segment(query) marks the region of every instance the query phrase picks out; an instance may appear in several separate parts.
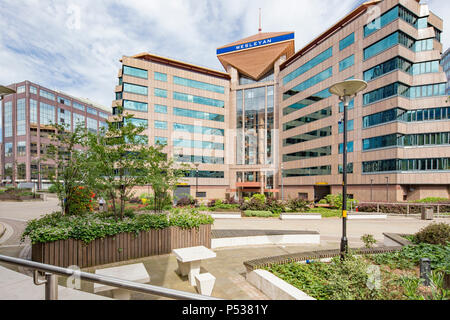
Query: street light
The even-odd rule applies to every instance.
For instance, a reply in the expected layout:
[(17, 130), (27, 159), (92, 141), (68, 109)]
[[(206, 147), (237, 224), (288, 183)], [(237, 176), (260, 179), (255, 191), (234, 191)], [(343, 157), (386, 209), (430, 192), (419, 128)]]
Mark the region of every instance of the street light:
[(341, 254), (341, 259), (343, 259), (348, 251), (348, 240), (346, 234), (347, 210), (347, 109), (351, 100), (357, 95), (357, 93), (367, 88), (367, 82), (360, 80), (347, 80), (342, 82), (337, 83), (330, 87), (329, 92), (332, 94), (337, 95), (344, 105), (344, 115), (343, 119), (344, 123), (344, 131), (343, 154), (343, 195), (342, 208), (343, 228), (343, 232), (341, 240), (341, 246), (340, 250)]

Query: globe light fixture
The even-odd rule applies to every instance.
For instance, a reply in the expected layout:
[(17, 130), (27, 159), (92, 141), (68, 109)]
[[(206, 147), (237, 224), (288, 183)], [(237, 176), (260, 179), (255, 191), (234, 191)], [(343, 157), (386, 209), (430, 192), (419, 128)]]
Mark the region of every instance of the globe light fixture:
[(334, 95), (338, 96), (344, 105), (343, 130), (344, 137), (343, 148), (343, 192), (342, 209), (343, 229), (340, 249), (341, 259), (344, 259), (345, 255), (348, 251), (347, 226), (346, 227), (347, 217), (347, 111), (350, 101), (360, 92), (367, 88), (367, 82), (360, 80), (347, 80), (342, 82), (337, 83), (330, 87), (329, 92)]

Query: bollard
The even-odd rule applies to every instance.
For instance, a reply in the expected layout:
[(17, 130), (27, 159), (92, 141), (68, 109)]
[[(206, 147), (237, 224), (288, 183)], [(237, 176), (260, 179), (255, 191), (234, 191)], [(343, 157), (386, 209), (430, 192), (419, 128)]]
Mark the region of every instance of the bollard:
[(421, 258), (420, 261), (420, 278), (424, 280), (423, 284), (426, 286), (430, 286), (430, 282), (431, 266), (431, 262), (429, 258)]
[(45, 284), (45, 300), (58, 300), (58, 276), (56, 275), (46, 273), (45, 276), (46, 281)]

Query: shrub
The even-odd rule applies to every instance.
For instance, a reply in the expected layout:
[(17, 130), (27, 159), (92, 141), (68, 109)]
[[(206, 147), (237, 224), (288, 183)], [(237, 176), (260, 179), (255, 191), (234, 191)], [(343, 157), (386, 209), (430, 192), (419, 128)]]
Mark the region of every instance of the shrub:
[(317, 203), (322, 204), (327, 204), (327, 200), (326, 199), (322, 199)]
[(196, 201), (197, 200), (186, 197), (182, 197), (184, 198), (180, 198), (177, 202), (177, 207), (183, 207), (195, 205)]
[(419, 200), (413, 201), (411, 202), (415, 203), (449, 203), (450, 205), (450, 199), (446, 198), (433, 197), (430, 197)]
[(277, 214), (281, 214), (282, 212), (286, 212), (287, 209), (283, 202), (276, 199), (277, 198), (271, 197), (267, 199), (266, 204), (267, 209), (271, 211), (272, 213)]
[(254, 210), (258, 211), (267, 210), (267, 206), (266, 206), (265, 202), (260, 202), (262, 201), (258, 198), (253, 197), (247, 201), (243, 202), (240, 208), (244, 211), (249, 210)]
[(56, 193), (57, 191), (57, 189), (55, 185), (53, 184), (48, 188), (48, 192), (51, 193)]
[[(342, 209), (343, 196), (340, 194), (334, 195), (330, 194), (325, 197), (325, 199), (330, 206), (335, 208)], [(351, 208), (352, 204), (353, 206), (358, 204), (358, 201), (354, 199), (348, 199), (347, 197), (347, 209)]]
[(262, 204), (265, 204), (266, 202), (266, 196), (263, 194), (254, 194), (252, 197), (252, 201), (253, 199), (257, 201), (258, 201)]
[(310, 203), (307, 201), (303, 199), (299, 198), (295, 199), (292, 199), (288, 201), (288, 205), (291, 210), (295, 212), (304, 212), (308, 210), (309, 208)]
[(369, 249), (373, 247), (373, 245), (377, 243), (377, 240), (373, 237), (374, 236), (370, 234), (366, 234), (362, 236), (361, 239), (364, 242), (365, 246), (365, 247)]
[(246, 217), (272, 217), (275, 215), (270, 211), (259, 211), (251, 210), (247, 210), (243, 212)]
[(414, 238), (415, 242), (422, 243), (446, 245), (450, 240), (450, 225), (446, 223), (433, 223), (421, 229), (418, 233), (416, 233)]

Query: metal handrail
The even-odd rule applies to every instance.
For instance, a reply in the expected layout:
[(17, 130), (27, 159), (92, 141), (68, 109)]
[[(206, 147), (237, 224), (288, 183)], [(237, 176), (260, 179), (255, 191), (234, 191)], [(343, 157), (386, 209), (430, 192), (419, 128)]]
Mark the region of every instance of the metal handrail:
[[(83, 280), (91, 282), (103, 284), (118, 288), (149, 294), (157, 295), (174, 299), (189, 300), (221, 300), (223, 299), (198, 294), (181, 291), (147, 284), (143, 284), (117, 278), (80, 271), (41, 263), (3, 255), (0, 255), (0, 261), (7, 263), (32, 269), (32, 270), (51, 273), (52, 276), (56, 275), (69, 276), (76, 276)], [(55, 278), (51, 282), (49, 275), (46, 275), (46, 297), (57, 297), (57, 291), (47, 295), (47, 293), (57, 288)]]

